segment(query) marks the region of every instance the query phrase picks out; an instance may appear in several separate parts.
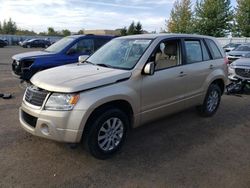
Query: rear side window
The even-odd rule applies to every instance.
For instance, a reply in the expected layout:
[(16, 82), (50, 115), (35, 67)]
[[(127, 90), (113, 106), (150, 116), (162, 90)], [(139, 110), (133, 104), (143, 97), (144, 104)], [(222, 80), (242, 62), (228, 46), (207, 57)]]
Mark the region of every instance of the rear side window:
[(90, 54), (94, 52), (94, 48), (93, 39), (83, 39), (79, 41), (73, 46), (71, 48), (75, 49), (76, 53), (90, 53)]
[(189, 64), (197, 62), (201, 62), (203, 58), (201, 45), (199, 40), (188, 40), (184, 42), (185, 44), (186, 54), (187, 60), (187, 64)]
[(214, 59), (217, 59), (222, 58), (222, 55), (218, 47), (213, 40), (207, 39), (205, 39), (207, 44), (209, 47)]
[(95, 41), (95, 50), (99, 49), (99, 48), (112, 39), (102, 38), (96, 38)]

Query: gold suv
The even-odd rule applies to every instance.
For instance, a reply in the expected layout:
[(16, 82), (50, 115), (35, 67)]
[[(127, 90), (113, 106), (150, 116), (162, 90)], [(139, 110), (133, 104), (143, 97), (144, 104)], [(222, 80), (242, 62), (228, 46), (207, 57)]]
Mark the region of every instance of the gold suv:
[(197, 35), (167, 34), (145, 34), (116, 38), (109, 42), (89, 57), (83, 56), (79, 57), (80, 62), (46, 70), (38, 73), (31, 78), (32, 85), (26, 89), (20, 111), (20, 118), (21, 126), (27, 131), (34, 135), (62, 142), (73, 143), (83, 142), (94, 157), (101, 159), (109, 157), (120, 149), (125, 140), (129, 129), (139, 126), (153, 120), (181, 110), (195, 106), (199, 109), (200, 114), (207, 117), (212, 115), (217, 111), (227, 80), (227, 62), (224, 57), (224, 53), (215, 38)]

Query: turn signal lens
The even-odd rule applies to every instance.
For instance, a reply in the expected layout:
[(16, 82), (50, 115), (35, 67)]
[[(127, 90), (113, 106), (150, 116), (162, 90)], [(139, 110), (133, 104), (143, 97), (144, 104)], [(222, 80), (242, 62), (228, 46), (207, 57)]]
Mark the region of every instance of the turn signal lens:
[(78, 94), (73, 96), (72, 96), (69, 102), (71, 105), (75, 105), (78, 101), (80, 97), (80, 95)]

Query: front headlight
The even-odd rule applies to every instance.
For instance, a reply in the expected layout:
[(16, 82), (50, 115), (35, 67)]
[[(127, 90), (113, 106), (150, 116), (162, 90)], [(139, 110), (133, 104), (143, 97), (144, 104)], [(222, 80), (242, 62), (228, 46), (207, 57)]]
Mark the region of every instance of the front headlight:
[(45, 109), (48, 110), (60, 110), (64, 111), (68, 110), (72, 110), (74, 106), (78, 101), (80, 97), (80, 95), (78, 94), (69, 94), (53, 93), (49, 98), (45, 105)]

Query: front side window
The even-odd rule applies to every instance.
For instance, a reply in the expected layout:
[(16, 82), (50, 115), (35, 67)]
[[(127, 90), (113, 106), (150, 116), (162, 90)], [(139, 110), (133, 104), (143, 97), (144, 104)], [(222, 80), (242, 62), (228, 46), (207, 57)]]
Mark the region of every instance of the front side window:
[(189, 41), (185, 41), (186, 56), (187, 60), (186, 59), (187, 64), (189, 64), (197, 62), (201, 62), (203, 59), (202, 50), (201, 46), (200, 41), (196, 40), (187, 40)]
[(180, 65), (180, 56), (179, 41), (177, 40), (166, 40), (168, 41), (161, 42), (157, 47), (155, 53), (154, 52), (150, 58), (150, 61), (154, 61), (155, 63), (155, 70), (161, 70), (172, 67), (177, 66), (179, 63)]
[(71, 47), (71, 49), (74, 49), (74, 52), (77, 53), (83, 54), (85, 53), (90, 54), (94, 52), (94, 44), (93, 39), (85, 39), (78, 41), (76, 44)]
[(124, 69), (132, 69), (146, 50), (149, 45), (150, 45), (151, 41), (150, 39), (114, 39), (109, 42), (103, 46), (91, 56), (86, 60), (90, 62), (98, 65), (109, 67)]

